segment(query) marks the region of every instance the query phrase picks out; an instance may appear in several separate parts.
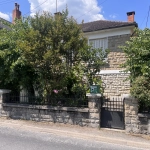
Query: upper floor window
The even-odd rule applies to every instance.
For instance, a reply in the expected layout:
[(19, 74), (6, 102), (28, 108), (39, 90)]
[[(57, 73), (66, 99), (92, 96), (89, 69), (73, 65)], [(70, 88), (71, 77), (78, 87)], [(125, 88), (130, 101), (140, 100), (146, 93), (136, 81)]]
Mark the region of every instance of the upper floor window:
[(98, 48), (102, 48), (103, 52), (105, 49), (108, 49), (108, 38), (101, 38), (99, 39), (91, 39), (89, 40), (89, 44), (91, 44), (93, 48), (98, 49)]

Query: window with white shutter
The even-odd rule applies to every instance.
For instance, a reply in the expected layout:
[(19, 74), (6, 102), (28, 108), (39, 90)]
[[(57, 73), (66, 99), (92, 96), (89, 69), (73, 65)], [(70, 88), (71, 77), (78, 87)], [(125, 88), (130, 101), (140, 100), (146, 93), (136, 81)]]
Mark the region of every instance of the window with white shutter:
[(103, 52), (105, 49), (108, 49), (108, 38), (101, 38), (99, 39), (91, 39), (89, 40), (89, 44), (93, 46), (92, 47), (97, 49), (98, 48), (102, 48)]

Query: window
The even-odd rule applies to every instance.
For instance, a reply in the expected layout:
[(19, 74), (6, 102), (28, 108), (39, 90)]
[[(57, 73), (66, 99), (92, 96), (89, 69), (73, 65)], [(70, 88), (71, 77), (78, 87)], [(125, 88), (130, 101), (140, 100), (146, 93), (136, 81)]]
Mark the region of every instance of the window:
[(108, 38), (101, 38), (99, 39), (90, 39), (89, 41), (89, 45), (90, 43), (93, 47), (94, 48), (98, 49), (96, 48), (102, 48), (103, 52), (105, 49), (108, 49)]

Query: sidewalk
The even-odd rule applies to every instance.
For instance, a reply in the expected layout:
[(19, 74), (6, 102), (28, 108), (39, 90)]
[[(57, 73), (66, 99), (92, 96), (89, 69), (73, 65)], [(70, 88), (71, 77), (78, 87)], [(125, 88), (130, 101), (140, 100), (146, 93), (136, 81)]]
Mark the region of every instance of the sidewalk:
[(69, 136), (80, 139), (92, 140), (104, 142), (117, 144), (142, 148), (149, 150), (150, 150), (150, 136), (143, 135), (143, 137), (132, 135), (125, 134), (125, 132), (120, 130), (99, 129), (83, 127), (81, 127), (74, 125), (63, 124), (42, 122), (27, 121), (21, 120), (13, 120), (9, 119), (9, 120), (1, 118), (0, 119), (0, 127), (16, 128), (19, 130), (27, 130), (33, 132), (44, 132), (62, 136)]

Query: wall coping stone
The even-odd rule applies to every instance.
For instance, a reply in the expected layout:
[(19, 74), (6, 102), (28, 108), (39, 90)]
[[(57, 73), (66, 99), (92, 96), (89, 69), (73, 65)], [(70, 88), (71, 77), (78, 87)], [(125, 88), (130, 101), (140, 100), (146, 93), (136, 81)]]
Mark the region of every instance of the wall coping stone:
[(121, 69), (119, 70), (102, 70), (98, 73), (96, 73), (102, 75), (109, 74), (130, 74), (130, 72), (123, 72), (125, 71)]
[(133, 103), (133, 100), (139, 101), (137, 99), (129, 94), (123, 94), (122, 97), (126, 100), (131, 100)]
[(146, 113), (145, 114), (143, 113), (138, 113), (138, 117), (142, 118), (146, 118), (150, 119), (150, 114)]
[(0, 89), (0, 94), (6, 93), (10, 93), (11, 91), (12, 90), (4, 89)]
[(99, 98), (103, 95), (100, 94), (88, 93), (85, 95), (89, 98)]
[(43, 105), (34, 105), (20, 104), (14, 104), (8, 103), (10, 104), (3, 103), (2, 106), (5, 107), (13, 107), (14, 109), (14, 107), (18, 108), (22, 108), (37, 109), (51, 110), (62, 111), (68, 111), (72, 112), (70, 111), (74, 112), (76, 111), (79, 112), (89, 112), (89, 108), (85, 108), (71, 107), (66, 107), (56, 106), (58, 107)]

